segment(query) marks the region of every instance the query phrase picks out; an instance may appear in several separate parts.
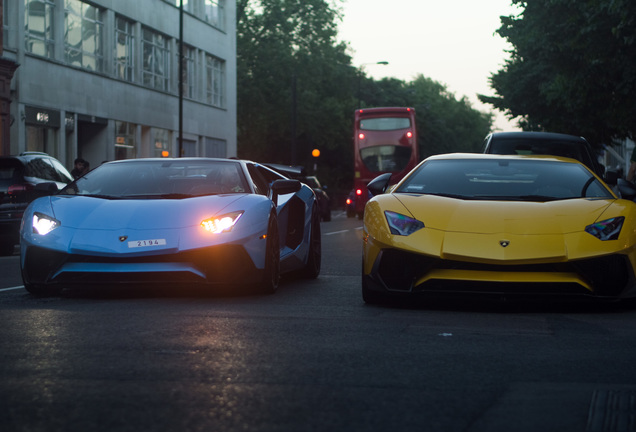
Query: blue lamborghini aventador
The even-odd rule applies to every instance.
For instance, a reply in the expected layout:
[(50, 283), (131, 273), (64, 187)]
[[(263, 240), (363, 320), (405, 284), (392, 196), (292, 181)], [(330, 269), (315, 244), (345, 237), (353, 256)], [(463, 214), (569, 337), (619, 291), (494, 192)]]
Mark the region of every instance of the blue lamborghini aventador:
[[(62, 189), (33, 201), (25, 211), (21, 226), (20, 260), (24, 287), (33, 295), (57, 295), (63, 288), (74, 286), (88, 287), (107, 284), (154, 284), (247, 285), (256, 287), (262, 292), (273, 292), (277, 289), (281, 272), (297, 271), (309, 278), (316, 278), (320, 271), (321, 255), (320, 216), (315, 195), (311, 188), (258, 163), (229, 159), (195, 158), (133, 159), (105, 163)], [(40, 190), (56, 191), (41, 184)]]

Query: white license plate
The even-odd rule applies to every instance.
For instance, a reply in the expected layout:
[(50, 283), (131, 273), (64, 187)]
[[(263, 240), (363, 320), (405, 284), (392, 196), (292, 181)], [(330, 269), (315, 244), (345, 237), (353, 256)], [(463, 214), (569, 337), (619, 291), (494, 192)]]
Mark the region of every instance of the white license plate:
[(161, 246), (166, 245), (166, 240), (164, 239), (150, 239), (148, 240), (143, 240), (129, 241), (128, 243), (128, 247), (131, 248), (150, 247)]

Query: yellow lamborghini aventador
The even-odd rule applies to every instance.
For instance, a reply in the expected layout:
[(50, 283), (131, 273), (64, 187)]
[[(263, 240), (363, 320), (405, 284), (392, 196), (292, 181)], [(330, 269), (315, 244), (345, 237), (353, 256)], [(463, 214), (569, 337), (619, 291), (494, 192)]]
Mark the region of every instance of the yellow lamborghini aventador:
[[(635, 266), (636, 218), (636, 203), (627, 199), (619, 199), (606, 184), (582, 164), (572, 159), (547, 156), (505, 156), (481, 154), (450, 154), (429, 157), (386, 193), (390, 175), (382, 175), (368, 185), (374, 196), (366, 206), (364, 215), (362, 293), (365, 303), (377, 303), (390, 296), (425, 294), (436, 296), (458, 295), (541, 296), (564, 298), (621, 299), (636, 296)], [(636, 191), (623, 183), (624, 195), (633, 200)]]

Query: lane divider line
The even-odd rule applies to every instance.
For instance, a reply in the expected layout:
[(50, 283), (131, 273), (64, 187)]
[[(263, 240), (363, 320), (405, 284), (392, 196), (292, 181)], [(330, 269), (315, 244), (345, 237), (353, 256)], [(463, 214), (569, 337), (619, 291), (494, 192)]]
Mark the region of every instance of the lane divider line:
[(0, 289), (0, 292), (14, 290), (20, 289), (24, 289), (24, 286), (15, 286), (17, 287), (4, 288)]

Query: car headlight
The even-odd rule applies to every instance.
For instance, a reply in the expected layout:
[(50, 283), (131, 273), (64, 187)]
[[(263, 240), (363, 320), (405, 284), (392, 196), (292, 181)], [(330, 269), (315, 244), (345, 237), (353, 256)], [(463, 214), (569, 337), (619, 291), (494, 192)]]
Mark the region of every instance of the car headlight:
[(387, 220), (390, 230), (392, 234), (397, 235), (407, 236), (419, 230), (420, 229), (424, 228), (424, 224), (420, 221), (410, 217), (397, 213), (389, 211), (385, 211), (385, 216)]
[(35, 212), (33, 216), (32, 223), (33, 233), (42, 235), (46, 235), (61, 225), (60, 221), (59, 221), (54, 218), (38, 212)]
[(603, 241), (610, 240), (614, 240), (618, 239), (625, 218), (621, 216), (621, 217), (612, 218), (589, 225), (585, 229), (585, 231)]
[(201, 225), (205, 230), (215, 234), (225, 232), (231, 231), (233, 227), (237, 222), (240, 218), (244, 211), (238, 211), (207, 219), (202, 221)]

